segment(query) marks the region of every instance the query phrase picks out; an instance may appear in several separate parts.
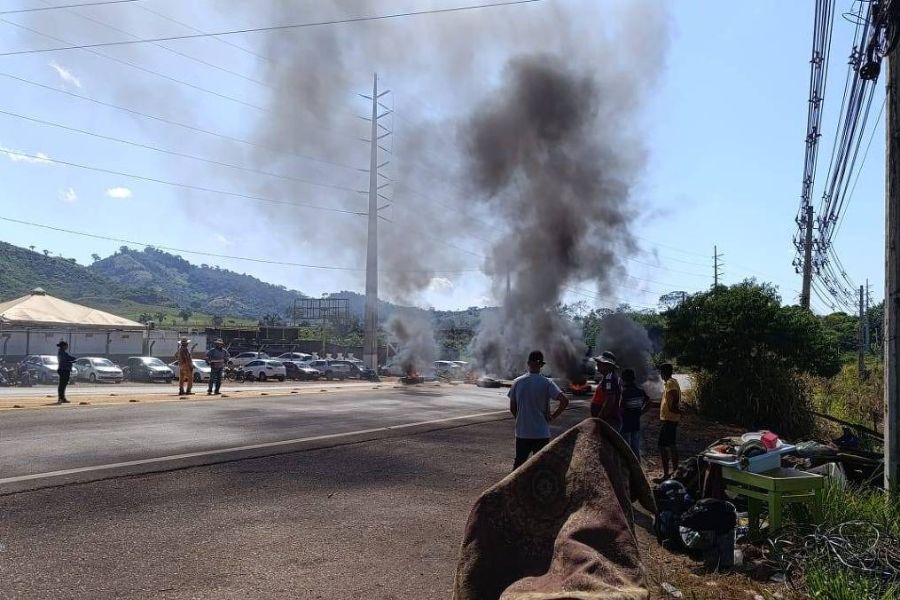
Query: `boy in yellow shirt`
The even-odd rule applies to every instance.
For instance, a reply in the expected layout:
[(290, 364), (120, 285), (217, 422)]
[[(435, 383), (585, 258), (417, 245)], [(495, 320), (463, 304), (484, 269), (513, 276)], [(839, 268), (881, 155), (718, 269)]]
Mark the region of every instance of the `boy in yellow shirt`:
[(663, 395), (660, 406), (660, 412), (661, 426), (658, 444), (663, 465), (663, 480), (668, 479), (678, 467), (679, 461), (676, 443), (677, 435), (677, 428), (681, 415), (680, 405), (681, 395), (680, 384), (673, 378), (673, 365), (666, 363), (660, 367), (660, 374), (665, 383)]

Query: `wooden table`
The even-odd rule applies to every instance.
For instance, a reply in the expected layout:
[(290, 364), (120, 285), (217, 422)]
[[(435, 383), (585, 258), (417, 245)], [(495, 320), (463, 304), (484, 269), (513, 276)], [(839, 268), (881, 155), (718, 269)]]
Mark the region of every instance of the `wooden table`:
[(751, 533), (758, 533), (761, 510), (764, 503), (768, 505), (768, 515), (769, 531), (773, 532), (781, 528), (784, 505), (791, 503), (804, 503), (810, 505), (815, 522), (821, 522), (822, 498), (825, 477), (791, 468), (780, 468), (760, 473), (753, 473), (723, 466), (722, 470), (726, 490), (730, 493), (747, 497)]

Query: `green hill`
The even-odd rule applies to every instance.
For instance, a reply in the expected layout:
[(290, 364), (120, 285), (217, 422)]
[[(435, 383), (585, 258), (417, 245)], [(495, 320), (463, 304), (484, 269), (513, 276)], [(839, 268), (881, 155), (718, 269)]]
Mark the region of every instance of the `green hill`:
[(175, 309), (176, 304), (172, 299), (157, 291), (138, 286), (127, 286), (119, 284), (78, 264), (72, 259), (50, 256), (6, 243), (0, 241), (0, 299), (9, 300), (26, 294), (36, 287), (41, 287), (49, 294), (74, 302), (133, 318), (141, 312), (152, 312)]
[(173, 299), (179, 307), (215, 315), (260, 318), (268, 314), (284, 316), (295, 299), (304, 297), (302, 293), (262, 281), (252, 276), (241, 274), (214, 266), (203, 265), (197, 266), (178, 256), (150, 247), (140, 251), (122, 247), (118, 253), (93, 263), (89, 268), (94, 273), (124, 285), (134, 285), (149, 289), (160, 295)]

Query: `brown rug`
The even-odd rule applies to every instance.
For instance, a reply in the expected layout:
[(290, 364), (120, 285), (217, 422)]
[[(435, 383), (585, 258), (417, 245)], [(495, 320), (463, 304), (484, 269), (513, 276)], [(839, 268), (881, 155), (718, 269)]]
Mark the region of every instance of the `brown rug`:
[(599, 419), (587, 419), (558, 437), (542, 451), (483, 494), (476, 503), (468, 519), (454, 586), (453, 600), (645, 600), (650, 597), (633, 529), (632, 501), (637, 500), (648, 510), (656, 512), (649, 485), (635, 456), (619, 434)]

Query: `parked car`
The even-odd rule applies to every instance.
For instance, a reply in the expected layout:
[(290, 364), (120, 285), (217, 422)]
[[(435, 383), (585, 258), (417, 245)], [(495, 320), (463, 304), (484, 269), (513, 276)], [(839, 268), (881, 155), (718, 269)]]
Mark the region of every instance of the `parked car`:
[(282, 362), (270, 359), (264, 360), (252, 360), (241, 368), (244, 375), (245, 380), (255, 380), (263, 382), (269, 379), (276, 379), (279, 381), (285, 381), (287, 375), (285, 367)]
[(311, 354), (298, 352), (287, 352), (275, 357), (275, 360), (283, 361), (299, 362), (303, 362), (312, 360), (313, 358)]
[(457, 379), (462, 377), (463, 372), (461, 367), (453, 361), (438, 360), (433, 363), (434, 370), (437, 377), (440, 377), (452, 379)]
[(229, 362), (235, 367), (242, 367), (253, 361), (269, 359), (270, 358), (268, 354), (264, 352), (243, 352), (231, 358)]
[(380, 368), (380, 374), (388, 376), (398, 376), (398, 377), (407, 375), (406, 370), (400, 363), (396, 361), (392, 361), (384, 365)]
[[(32, 381), (39, 383), (57, 383), (59, 379), (58, 371), (59, 363), (56, 355), (30, 355), (23, 359), (21, 364), (24, 370), (27, 371)], [(78, 377), (78, 371), (77, 367), (73, 366), (70, 382), (74, 384)]]
[(138, 356), (128, 357), (124, 375), (130, 381), (164, 382), (171, 383), (175, 377), (175, 372), (166, 365), (161, 359), (154, 357)]
[(286, 377), (291, 380), (307, 381), (308, 380), (315, 380), (320, 378), (322, 373), (316, 369), (306, 366), (301, 366), (300, 361), (282, 361), (286, 371)]
[(351, 377), (351, 369), (349, 365), (341, 361), (325, 359), (314, 360), (309, 362), (309, 367), (319, 370), (324, 378), (328, 380), (336, 379), (343, 380)]
[(121, 383), (124, 379), (124, 372), (120, 367), (107, 358), (99, 357), (81, 357), (76, 360), (75, 365), (77, 369), (79, 379), (86, 380), (92, 383), (101, 382), (105, 382)]
[[(204, 381), (209, 381), (211, 374), (211, 368), (205, 360), (201, 359), (193, 359), (193, 381), (198, 383)], [(168, 364), (173, 373), (179, 373), (180, 367), (177, 361)]]
[(368, 369), (367, 369), (362, 361), (355, 361), (347, 359), (329, 359), (328, 361), (330, 365), (345, 365), (348, 369), (348, 378), (357, 378), (362, 379), (366, 378)]

